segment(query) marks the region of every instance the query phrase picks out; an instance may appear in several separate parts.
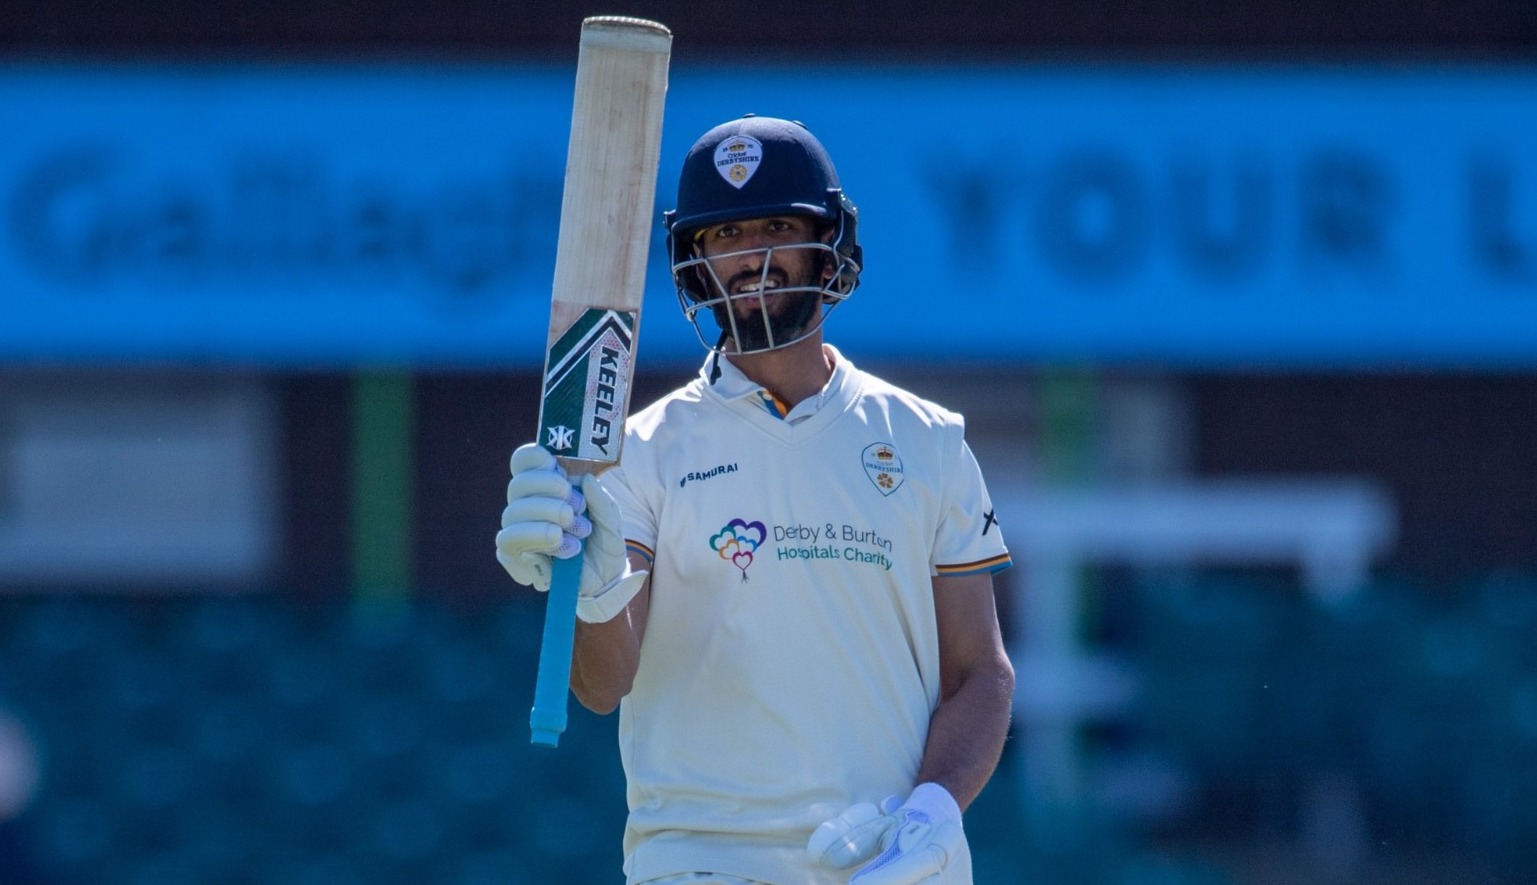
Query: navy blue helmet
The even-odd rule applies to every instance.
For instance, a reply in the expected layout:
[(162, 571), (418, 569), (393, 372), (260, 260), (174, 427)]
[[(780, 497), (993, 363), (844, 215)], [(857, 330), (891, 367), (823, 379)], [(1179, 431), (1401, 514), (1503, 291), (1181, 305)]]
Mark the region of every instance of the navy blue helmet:
[[(703, 228), (726, 222), (789, 215), (812, 217), (824, 241), (833, 272), (818, 288), (826, 310), (845, 299), (857, 286), (863, 255), (856, 237), (857, 209), (840, 186), (836, 170), (823, 144), (801, 123), (782, 119), (749, 115), (714, 127), (697, 140), (684, 159), (679, 181), (676, 208), (664, 214), (669, 258), (683, 311), (698, 329), (697, 313), (708, 306), (719, 320), (729, 315), (720, 308), (731, 296), (713, 290), (695, 247), (695, 237)], [(781, 340), (765, 350), (793, 342)], [(701, 341), (711, 346), (702, 329)]]

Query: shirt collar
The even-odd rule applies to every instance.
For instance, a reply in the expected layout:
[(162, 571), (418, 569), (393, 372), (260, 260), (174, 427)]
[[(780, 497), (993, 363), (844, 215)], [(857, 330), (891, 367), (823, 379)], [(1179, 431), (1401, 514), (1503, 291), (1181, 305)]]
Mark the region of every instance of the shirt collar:
[[(717, 352), (712, 352), (707, 358), (699, 373), (703, 384), (727, 401), (746, 401), (754, 408), (777, 414), (765, 400), (765, 390), (750, 379), (730, 361)], [(833, 370), (830, 379), (819, 392), (798, 404), (783, 418), (792, 424), (814, 415), (842, 389), (853, 368), (852, 364), (832, 345), (824, 343), (823, 348), (833, 361)]]

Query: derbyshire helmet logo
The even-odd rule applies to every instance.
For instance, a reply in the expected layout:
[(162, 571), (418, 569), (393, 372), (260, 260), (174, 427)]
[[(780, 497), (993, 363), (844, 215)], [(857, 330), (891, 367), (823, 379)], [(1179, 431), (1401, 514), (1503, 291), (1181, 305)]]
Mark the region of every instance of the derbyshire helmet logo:
[(739, 135), (730, 137), (719, 143), (714, 151), (714, 161), (717, 171), (725, 181), (739, 190), (754, 176), (763, 158), (763, 148), (759, 141), (749, 136)]
[(767, 538), (767, 527), (760, 521), (749, 522), (736, 517), (727, 523), (720, 532), (710, 537), (710, 546), (722, 560), (729, 562), (741, 571), (743, 582), (748, 579), (747, 570), (753, 562), (756, 551)]

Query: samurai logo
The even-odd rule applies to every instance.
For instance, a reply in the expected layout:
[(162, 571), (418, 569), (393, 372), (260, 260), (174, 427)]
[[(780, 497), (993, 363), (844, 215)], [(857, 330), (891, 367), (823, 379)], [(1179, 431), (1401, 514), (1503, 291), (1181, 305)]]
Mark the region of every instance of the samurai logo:
[(766, 539), (767, 533), (766, 525), (759, 521), (748, 522), (738, 518), (730, 521), (719, 532), (710, 538), (710, 546), (722, 560), (728, 561), (742, 572), (742, 580), (747, 581), (747, 570), (753, 562), (755, 552)]

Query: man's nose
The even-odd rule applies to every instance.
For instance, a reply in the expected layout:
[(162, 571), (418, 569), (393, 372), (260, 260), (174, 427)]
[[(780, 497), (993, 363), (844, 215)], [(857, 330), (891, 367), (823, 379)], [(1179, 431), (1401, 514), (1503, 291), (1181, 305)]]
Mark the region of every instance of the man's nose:
[(735, 260), (740, 271), (758, 271), (768, 262), (769, 247), (756, 237), (750, 237), (744, 242), (740, 243)]

